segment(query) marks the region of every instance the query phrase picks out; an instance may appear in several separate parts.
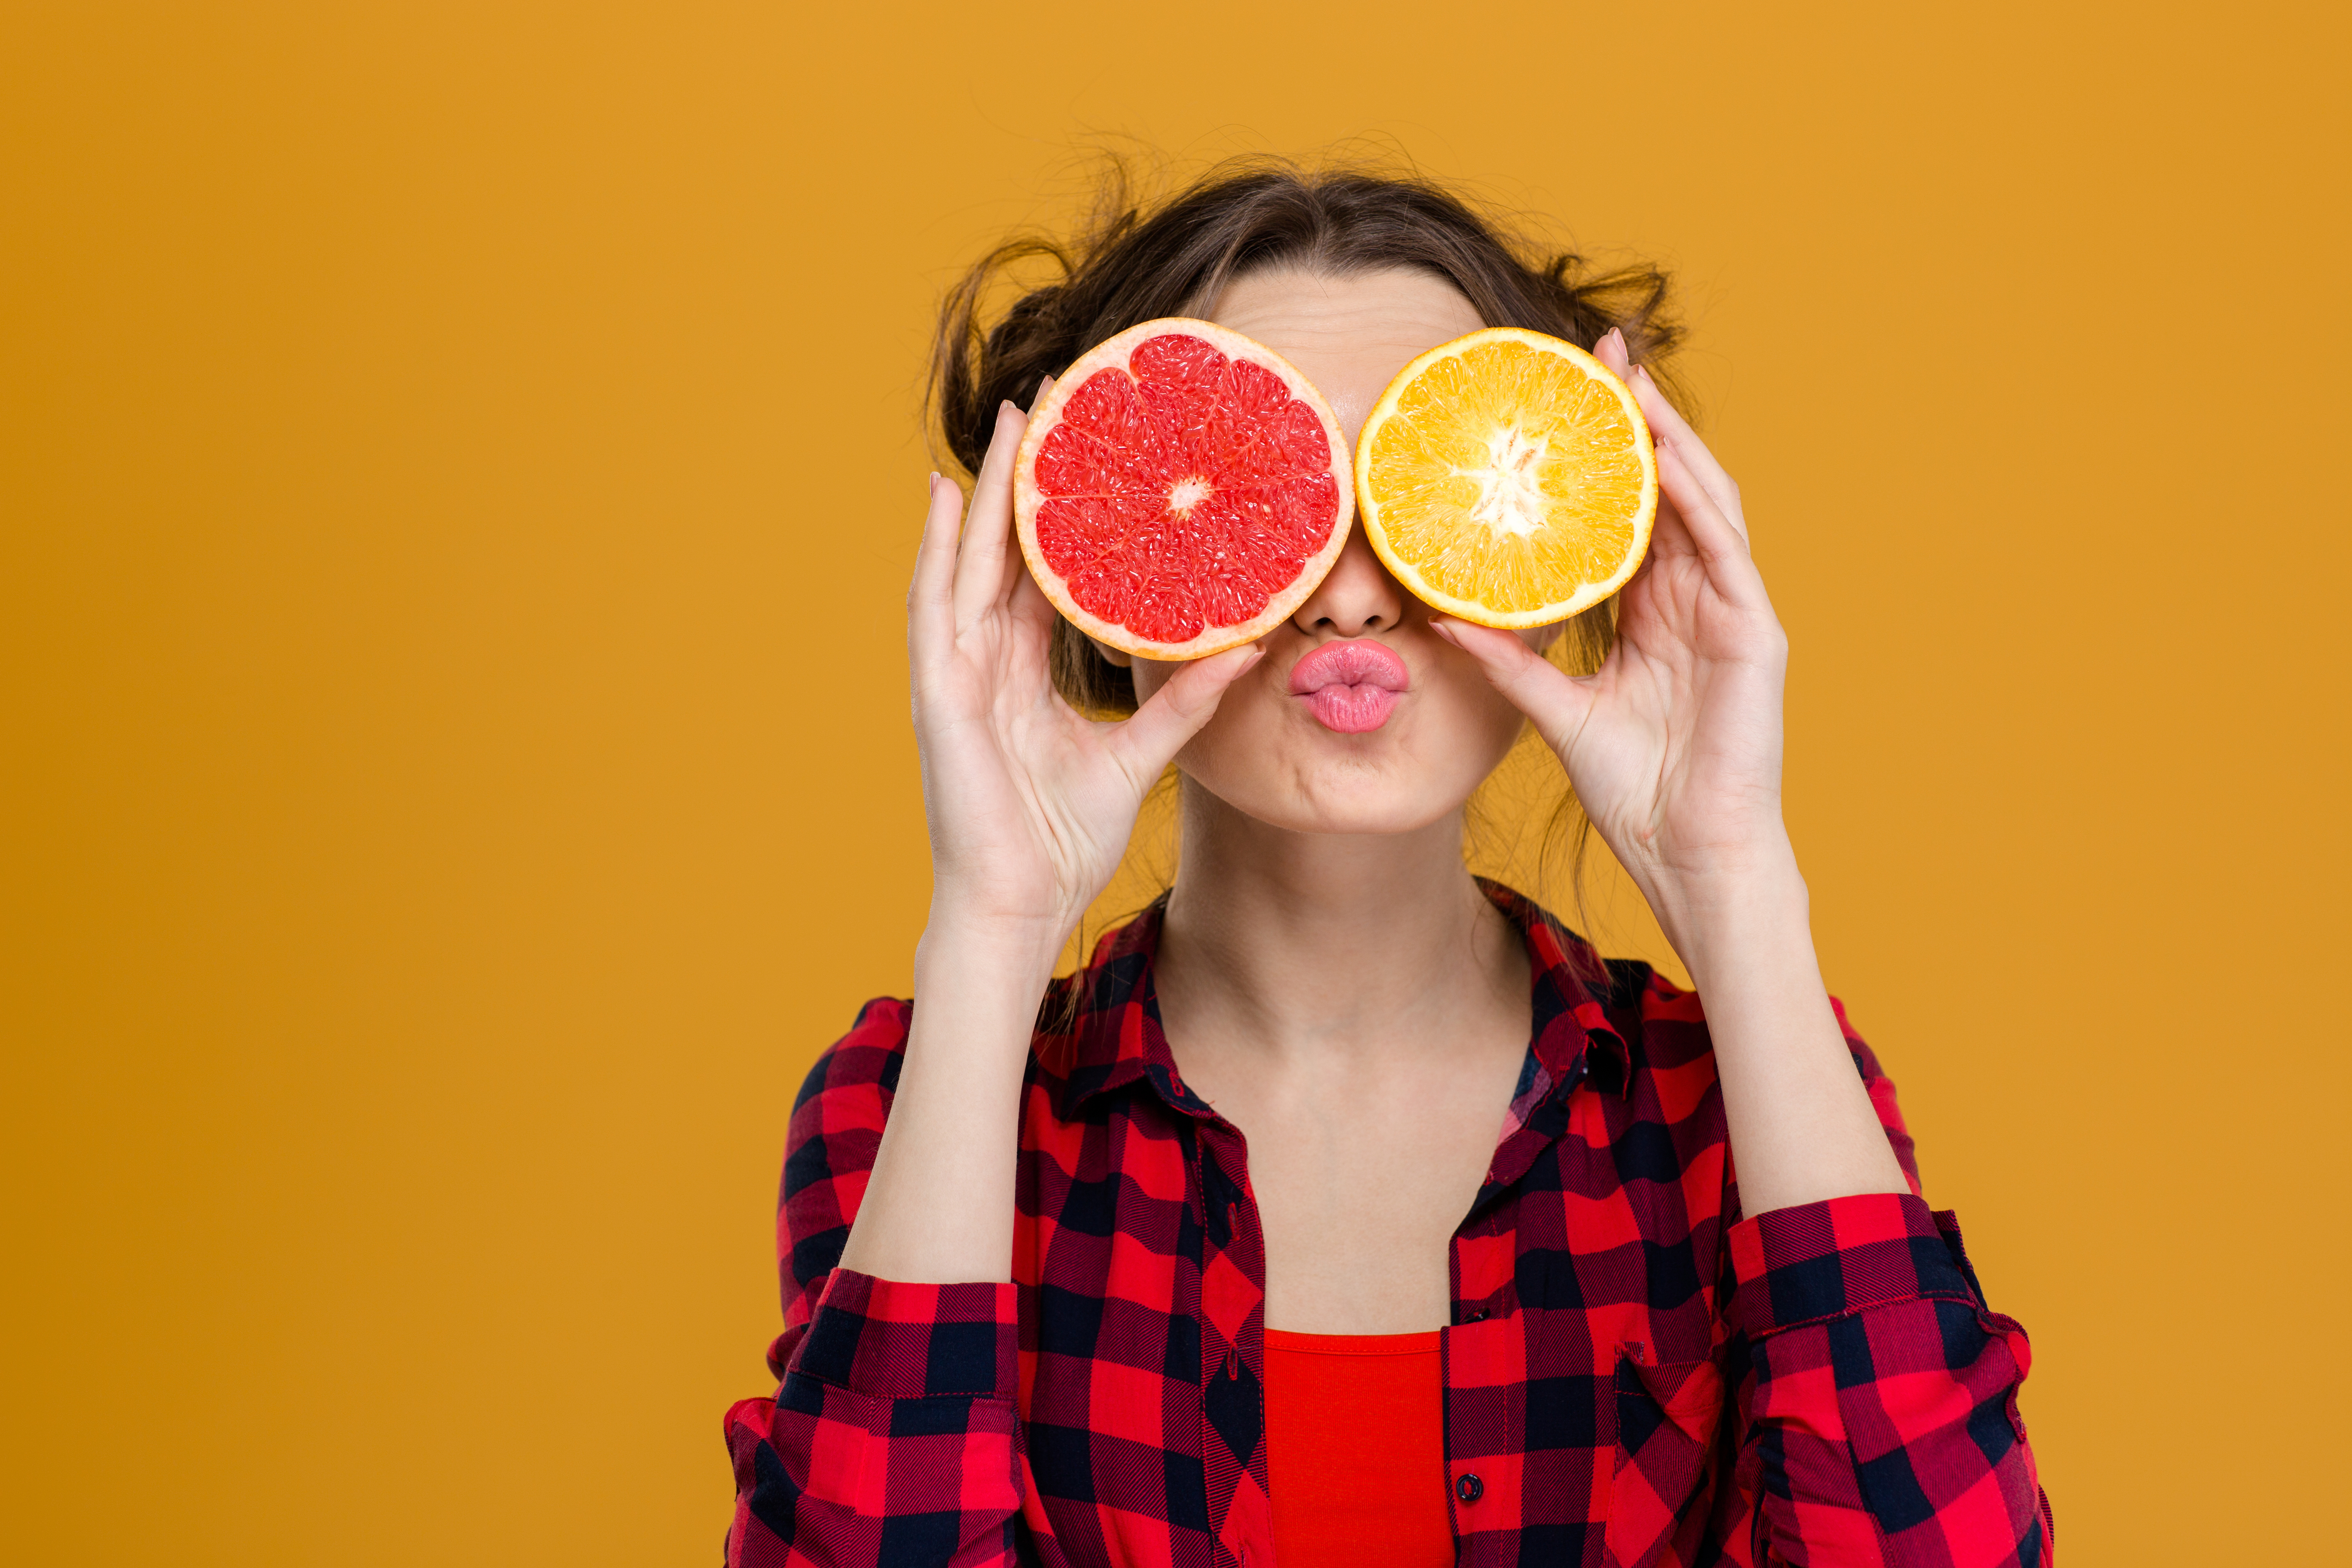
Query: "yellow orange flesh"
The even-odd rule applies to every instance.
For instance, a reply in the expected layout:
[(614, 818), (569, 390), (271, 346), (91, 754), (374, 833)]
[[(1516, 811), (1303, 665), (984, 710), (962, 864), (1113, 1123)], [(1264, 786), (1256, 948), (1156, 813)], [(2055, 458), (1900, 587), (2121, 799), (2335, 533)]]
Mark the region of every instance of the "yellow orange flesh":
[(1629, 388), (1592, 356), (1570, 343), (1532, 331), (1505, 328), (1478, 331), (1423, 354), (1393, 380), (1362, 426), (1357, 451), (1358, 511), (1373, 549), (1408, 590), (1441, 610), (1486, 626), (1518, 627), (1559, 621), (1601, 601), (1630, 579), (1647, 546), (1656, 504), (1655, 464), (1649, 431)]

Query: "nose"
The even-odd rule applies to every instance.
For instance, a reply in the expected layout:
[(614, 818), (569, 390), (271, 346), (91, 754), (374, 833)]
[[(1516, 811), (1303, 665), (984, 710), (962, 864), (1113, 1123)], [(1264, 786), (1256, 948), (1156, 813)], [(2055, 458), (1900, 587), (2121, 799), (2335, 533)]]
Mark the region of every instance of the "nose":
[(1351, 526), (1350, 535), (1332, 569), (1291, 618), (1294, 627), (1314, 638), (1346, 638), (1395, 629), (1402, 622), (1406, 598), (1404, 591), (1371, 550), (1360, 530)]

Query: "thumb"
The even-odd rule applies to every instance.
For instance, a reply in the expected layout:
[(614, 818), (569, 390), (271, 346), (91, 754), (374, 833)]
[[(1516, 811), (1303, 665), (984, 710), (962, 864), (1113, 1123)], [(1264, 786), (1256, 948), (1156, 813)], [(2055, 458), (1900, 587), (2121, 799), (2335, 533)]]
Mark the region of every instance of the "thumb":
[(1433, 616), (1431, 628), (1477, 663), (1490, 683), (1532, 721), (1542, 738), (1560, 755), (1589, 713), (1593, 700), (1590, 689), (1539, 655), (1512, 632), (1465, 622), (1451, 616)]
[(1125, 771), (1144, 788), (1156, 781), (1178, 752), (1213, 715), (1226, 689), (1264, 658), (1266, 650), (1256, 645), (1247, 645), (1188, 663), (1130, 718), (1110, 727), (1106, 744)]

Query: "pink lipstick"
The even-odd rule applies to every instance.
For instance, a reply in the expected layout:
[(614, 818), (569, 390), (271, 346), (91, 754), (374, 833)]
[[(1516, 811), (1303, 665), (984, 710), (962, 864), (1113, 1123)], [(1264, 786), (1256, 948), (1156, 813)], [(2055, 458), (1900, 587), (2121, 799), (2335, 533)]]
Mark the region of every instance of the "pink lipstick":
[(1375, 731), (1386, 721), (1401, 693), (1410, 689), (1410, 676), (1402, 660), (1386, 646), (1370, 638), (1325, 643), (1300, 658), (1290, 672), (1289, 691), (1308, 702), (1319, 722), (1336, 732), (1352, 734)]

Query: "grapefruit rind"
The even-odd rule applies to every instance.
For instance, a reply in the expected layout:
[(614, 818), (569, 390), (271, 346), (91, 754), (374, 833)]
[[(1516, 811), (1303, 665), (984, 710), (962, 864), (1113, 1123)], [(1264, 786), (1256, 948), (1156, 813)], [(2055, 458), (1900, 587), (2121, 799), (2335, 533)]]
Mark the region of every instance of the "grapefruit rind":
[[(1392, 574), (1413, 595), (1443, 612), (1475, 623), (1509, 630), (1562, 622), (1606, 599), (1632, 578), (1647, 551), (1657, 503), (1656, 463), (1652, 436), (1630, 387), (1603, 363), (1571, 342), (1524, 329), (1488, 327), (1438, 346), (1412, 360), (1393, 378), (1364, 422), (1355, 451), (1359, 516), (1369, 542)], [(1401, 404), (1433, 367), (1496, 343), (1514, 343), (1559, 359), (1581, 372), (1591, 384), (1612, 395), (1632, 428), (1631, 454), (1639, 461), (1640, 485), (1637, 509), (1626, 521), (1631, 537), (1621, 562), (1607, 575), (1580, 583), (1569, 597), (1509, 610), (1448, 592), (1432, 581), (1421, 563), (1398, 549), (1384, 512), (1396, 498), (1380, 493), (1375, 447), (1399, 414)], [(1462, 528), (1481, 526), (1464, 521)]]
[[(1348, 444), (1329, 405), (1302, 373), (1275, 351), (1231, 330), (1197, 319), (1171, 317), (1139, 322), (1087, 351), (1061, 374), (1051, 391), (1033, 408), (1014, 465), (1013, 502), (1016, 535), (1030, 574), (1060, 614), (1087, 637), (1109, 647), (1158, 661), (1190, 661), (1256, 641), (1289, 619), (1328, 575), (1349, 538), (1357, 496)], [(1035, 481), (1036, 458), (1071, 397), (1098, 372), (1113, 367), (1126, 373), (1134, 350), (1150, 339), (1180, 333), (1204, 340), (1230, 360), (1249, 360), (1281, 379), (1292, 398), (1312, 410), (1326, 434), (1337, 498), (1337, 512), (1324, 545), (1307, 557), (1292, 583), (1270, 595), (1263, 611), (1244, 621), (1226, 626), (1206, 625), (1197, 637), (1180, 643), (1158, 641), (1094, 615), (1079, 605), (1066, 582), (1045, 557), (1037, 537), (1038, 512), (1049, 499)]]

